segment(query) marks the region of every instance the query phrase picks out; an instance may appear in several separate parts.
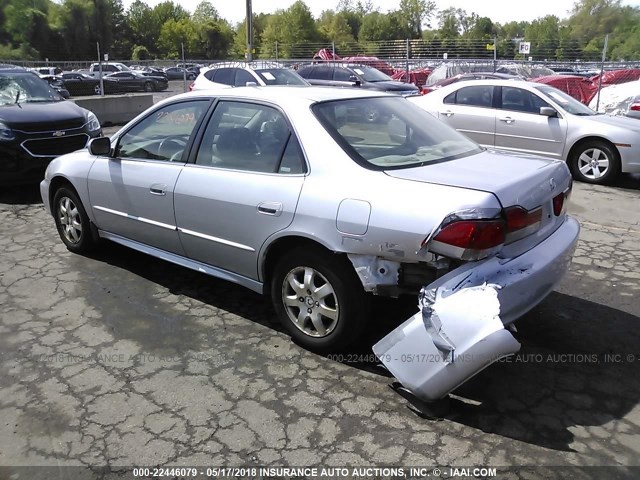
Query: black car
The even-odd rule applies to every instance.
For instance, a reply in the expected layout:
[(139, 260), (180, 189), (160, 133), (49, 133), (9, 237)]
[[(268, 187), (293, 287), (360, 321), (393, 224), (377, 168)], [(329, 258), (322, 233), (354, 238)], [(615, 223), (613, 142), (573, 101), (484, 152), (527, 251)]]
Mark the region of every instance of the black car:
[(167, 76), (169, 80), (181, 80), (186, 76), (186, 80), (193, 80), (198, 76), (194, 72), (187, 70), (186, 74), (184, 69), (180, 67), (172, 67), (164, 69), (164, 71)]
[[(89, 95), (100, 94), (100, 82), (98, 78), (79, 72), (65, 72), (61, 74), (65, 87), (72, 96), (85, 96)], [(105, 89), (108, 94), (108, 90), (105, 87)]]
[(19, 67), (0, 67), (0, 186), (15, 185), (37, 182), (43, 178), (46, 167), (55, 157), (84, 148), (90, 138), (97, 137), (102, 133), (100, 124), (95, 114), (65, 99), (36, 74)]
[(335, 86), (342, 87), (356, 87), (399, 94), (406, 96), (419, 94), (419, 89), (414, 85), (393, 80), (389, 76), (370, 66), (345, 64), (328, 63), (324, 64), (315, 64), (303, 66), (298, 69), (297, 73), (313, 85)]
[(40, 78), (44, 80), (54, 89), (65, 99), (68, 99), (70, 96), (70, 92), (66, 88), (63, 80), (61, 76), (55, 75), (39, 74)]
[(158, 76), (146, 76), (136, 72), (130, 71), (126, 72), (118, 72), (107, 75), (103, 78), (108, 80), (117, 82), (119, 91), (123, 92), (142, 91), (149, 92), (165, 90), (168, 88), (168, 81), (166, 78)]

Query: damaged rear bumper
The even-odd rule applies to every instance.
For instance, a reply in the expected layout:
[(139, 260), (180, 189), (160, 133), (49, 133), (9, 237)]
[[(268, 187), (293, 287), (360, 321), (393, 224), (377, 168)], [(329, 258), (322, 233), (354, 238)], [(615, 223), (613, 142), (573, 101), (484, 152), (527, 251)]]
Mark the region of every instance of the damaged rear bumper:
[(493, 257), (484, 261), (468, 263), (448, 273), (427, 286), (426, 289), (437, 290), (445, 297), (461, 289), (486, 284), (498, 285), (498, 298), (500, 305), (500, 318), (505, 325), (513, 322), (541, 302), (552, 290), (568, 270), (577, 242), (580, 229), (579, 223), (572, 217), (567, 216), (565, 222), (551, 235), (532, 249), (515, 258), (504, 259)]
[(512, 322), (543, 300), (567, 271), (577, 242), (580, 226), (574, 218), (567, 217), (566, 221), (549, 237), (526, 253), (511, 259), (494, 258), (466, 264), (423, 288), (420, 295), (420, 311), (373, 346), (374, 353), (393, 375), (418, 398), (428, 401), (438, 400), (500, 358), (518, 352), (520, 345), (504, 325)]

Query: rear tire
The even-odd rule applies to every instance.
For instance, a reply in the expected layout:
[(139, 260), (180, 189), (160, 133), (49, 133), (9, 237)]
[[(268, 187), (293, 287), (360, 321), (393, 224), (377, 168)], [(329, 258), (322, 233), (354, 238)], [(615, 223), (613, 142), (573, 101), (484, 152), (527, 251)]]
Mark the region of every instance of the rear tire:
[(354, 342), (361, 334), (368, 316), (370, 304), (362, 285), (353, 268), (343, 256), (305, 247), (292, 250), (281, 257), (275, 267), (271, 280), (271, 298), (278, 318), (295, 342), (310, 350), (321, 352), (336, 351)]
[(77, 195), (71, 188), (65, 186), (58, 189), (55, 194), (53, 200), (52, 211), (57, 229), (61, 239), (67, 248), (74, 253), (85, 253), (94, 248), (95, 244), (92, 236), (90, 220), (80, 200)]
[(591, 140), (583, 143), (576, 148), (568, 162), (572, 174), (575, 179), (586, 183), (597, 184), (605, 184), (609, 183), (617, 177), (621, 169), (619, 154), (615, 149), (605, 142), (597, 140)]
[(146, 82), (144, 85), (144, 91), (147, 92), (151, 92), (155, 91), (155, 89), (152, 83), (150, 82)]

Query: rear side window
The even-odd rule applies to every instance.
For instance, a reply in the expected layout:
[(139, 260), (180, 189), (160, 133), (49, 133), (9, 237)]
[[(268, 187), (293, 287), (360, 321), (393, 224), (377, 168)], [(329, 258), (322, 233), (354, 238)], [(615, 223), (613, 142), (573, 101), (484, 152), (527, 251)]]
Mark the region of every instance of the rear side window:
[(333, 80), (333, 68), (329, 66), (319, 66), (314, 69), (312, 78), (320, 80)]
[(285, 119), (281, 112), (269, 106), (242, 102), (221, 101), (216, 108), (203, 136), (195, 164), (228, 169), (268, 173), (297, 174), (305, 172), (300, 148)]
[(349, 81), (350, 77), (354, 75), (348, 70), (344, 68), (335, 68), (333, 76), (333, 79), (337, 81)]
[(247, 82), (252, 82), (257, 84), (258, 83), (254, 77), (249, 73), (246, 71), (242, 69), (237, 69), (235, 79), (235, 83), (234, 81), (235, 86), (246, 86)]
[(484, 107), (491, 107), (493, 103), (493, 86), (489, 85), (485, 86), (471, 86), (462, 88), (457, 91), (455, 103), (461, 105)]
[(313, 72), (315, 68), (316, 67), (310, 66), (304, 66), (306, 67), (299, 68), (297, 71), (298, 74), (304, 78), (316, 78), (314, 77), (313, 76)]
[(235, 69), (231, 68), (218, 68), (220, 69), (211, 70), (213, 73), (211, 77), (205, 76), (214, 82), (228, 85), (233, 86), (235, 79)]

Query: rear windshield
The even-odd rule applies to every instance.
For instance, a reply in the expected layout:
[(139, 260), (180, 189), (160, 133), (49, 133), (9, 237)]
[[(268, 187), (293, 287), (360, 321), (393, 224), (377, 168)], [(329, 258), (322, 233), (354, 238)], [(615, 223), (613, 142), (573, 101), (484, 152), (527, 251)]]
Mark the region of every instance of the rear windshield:
[(312, 107), (314, 113), (321, 123), (343, 149), (357, 162), (367, 168), (381, 170), (408, 168), (455, 159), (478, 153), (483, 150), (478, 145), (407, 100), (400, 97), (378, 97), (341, 100), (319, 103)]
[(296, 73), (287, 69), (277, 69), (274, 68), (270, 69), (257, 69), (255, 71), (265, 83), (267, 85), (309, 85), (306, 81)]

